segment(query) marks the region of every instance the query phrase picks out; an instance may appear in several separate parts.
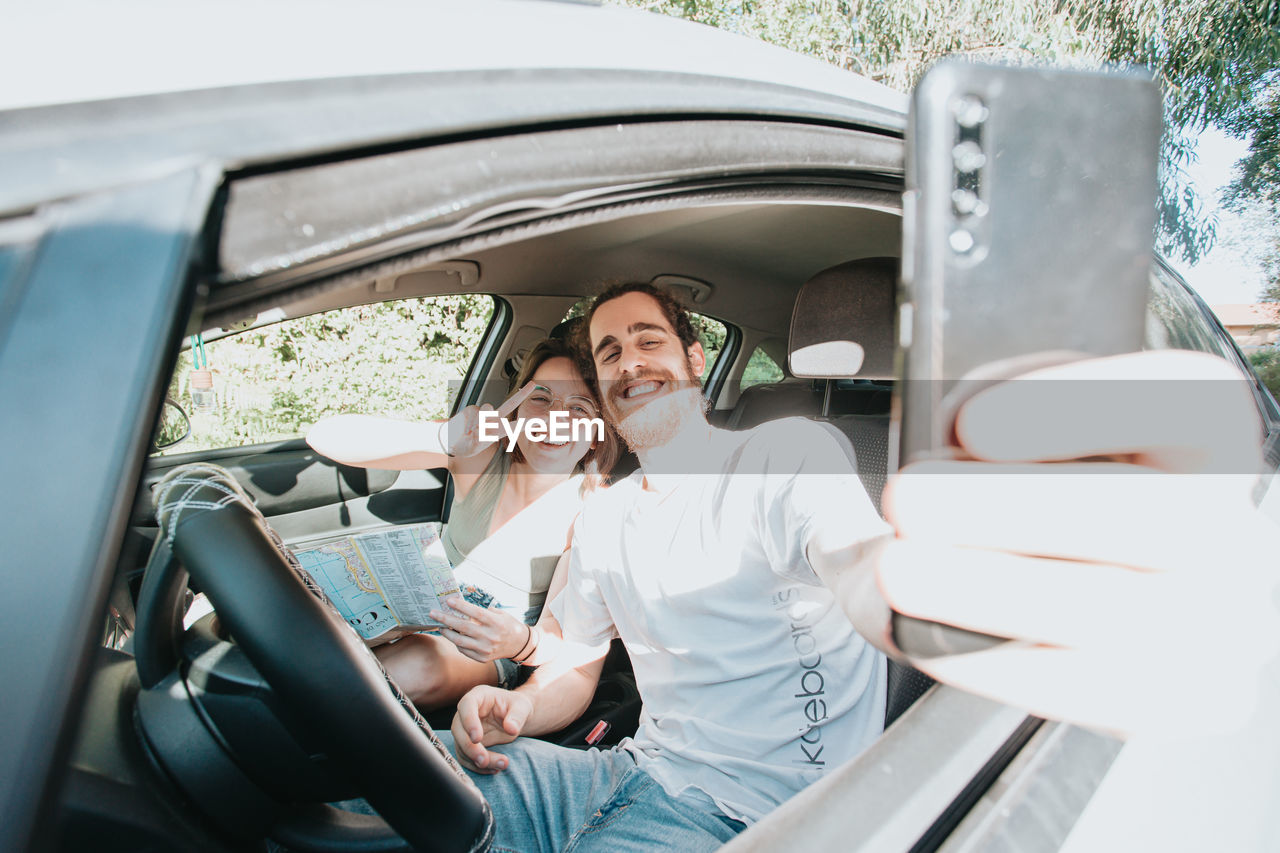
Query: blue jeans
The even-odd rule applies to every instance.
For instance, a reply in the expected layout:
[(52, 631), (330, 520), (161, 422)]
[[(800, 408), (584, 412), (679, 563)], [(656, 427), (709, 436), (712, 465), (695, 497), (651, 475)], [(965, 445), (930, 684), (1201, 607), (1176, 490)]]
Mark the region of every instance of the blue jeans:
[[(632, 755), (624, 750), (572, 749), (521, 737), (512, 743), (491, 748), (509, 757), (508, 769), (492, 775), (470, 774), (492, 807), (496, 830), (492, 850), (528, 853), (644, 852), (675, 850), (693, 852), (714, 850), (745, 828), (745, 824), (722, 815), (707, 796), (693, 789), (671, 798), (655, 780), (637, 767)], [(451, 750), (454, 744), (448, 732), (437, 732)]]

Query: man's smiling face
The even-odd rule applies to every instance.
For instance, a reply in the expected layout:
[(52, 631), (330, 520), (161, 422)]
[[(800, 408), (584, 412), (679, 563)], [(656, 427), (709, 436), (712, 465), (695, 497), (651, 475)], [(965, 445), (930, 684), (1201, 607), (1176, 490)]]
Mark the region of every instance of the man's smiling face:
[(656, 300), (648, 294), (634, 292), (624, 294), (597, 307), (591, 318), (589, 330), (590, 347), (599, 383), (604, 413), (633, 451), (664, 444), (694, 417), (705, 422), (699, 377), (706, 361), (700, 344), (696, 342), (687, 351)]

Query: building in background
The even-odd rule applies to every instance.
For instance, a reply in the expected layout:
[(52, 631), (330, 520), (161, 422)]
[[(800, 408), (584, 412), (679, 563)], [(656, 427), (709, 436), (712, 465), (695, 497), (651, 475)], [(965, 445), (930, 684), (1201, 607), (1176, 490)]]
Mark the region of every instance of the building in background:
[(1223, 304), (1210, 306), (1213, 311), (1227, 330), (1246, 354), (1256, 350), (1275, 345), (1280, 338), (1280, 305), (1269, 303), (1256, 303), (1254, 304)]

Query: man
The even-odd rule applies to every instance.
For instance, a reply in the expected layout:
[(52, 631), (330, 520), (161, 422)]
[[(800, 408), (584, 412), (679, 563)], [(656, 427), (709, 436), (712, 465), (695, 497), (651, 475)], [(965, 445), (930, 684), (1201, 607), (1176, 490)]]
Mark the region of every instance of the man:
[[(647, 285), (623, 285), (601, 294), (587, 317), (585, 332), (605, 414), (640, 460), (640, 471), (588, 502), (576, 525), (566, 588), (551, 605), (569, 645), (593, 650), (597, 659), (575, 670), (544, 668), (516, 692), (473, 690), (460, 704), (452, 731), (460, 758), (482, 771), (506, 771), (480, 782), (499, 819), (498, 846), (533, 850), (598, 845), (600, 849), (711, 849), (874, 741), (884, 725), (886, 659), (857, 634), (805, 557), (806, 548), (816, 530), (841, 531), (840, 546), (854, 547), (888, 535), (838, 438), (818, 424), (796, 419), (737, 433), (714, 429), (707, 422), (699, 382), (705, 356), (687, 316), (668, 294)], [(603, 651), (619, 635), (630, 652), (645, 708), (639, 729), (628, 746), (593, 754), (527, 741), (487, 750), (520, 734), (552, 732), (578, 716), (592, 697)], [(531, 812), (529, 821), (514, 818), (513, 809)]]
[[(589, 504), (578, 522), (567, 589), (552, 605), (568, 639), (599, 654), (615, 630), (628, 645), (646, 706), (636, 739), (623, 750), (583, 753), (514, 737), (558, 729), (584, 709), (599, 674), (598, 659), (571, 669), (567, 655), (514, 694), (483, 687), (463, 698), (453, 728), (458, 755), (487, 776), (479, 780), (499, 819), (499, 845), (515, 849), (712, 847), (871, 742), (883, 712), (883, 658), (849, 630), (840, 611), (856, 612), (870, 581), (899, 612), (1012, 638), (995, 650), (916, 662), (944, 681), (1041, 713), (1121, 733), (1155, 729), (1201, 730), (1232, 725), (1253, 711), (1262, 665), (1277, 649), (1274, 607), (1276, 529), (1250, 500), (1260, 466), (1256, 417), (1246, 384), (1227, 362), (1190, 352), (1146, 353), (1080, 362), (1037, 373), (1058, 383), (1005, 382), (974, 398), (959, 412), (956, 433), (971, 459), (914, 465), (889, 484), (883, 505), (896, 535), (888, 538), (839, 445), (816, 425), (792, 419), (734, 435), (707, 426), (695, 383), (704, 359), (682, 312), (663, 295), (642, 284), (602, 294), (588, 317), (587, 333), (605, 412), (641, 459), (641, 472)], [(1191, 417), (1185, 389), (1195, 386), (1200, 401), (1213, 388), (1212, 417)], [(1208, 671), (1228, 692), (1188, 688), (1189, 681)], [(1117, 405), (1102, 410), (1087, 403), (1118, 377), (1107, 398)], [(1108, 410), (1106, 421), (1078, 415)]]

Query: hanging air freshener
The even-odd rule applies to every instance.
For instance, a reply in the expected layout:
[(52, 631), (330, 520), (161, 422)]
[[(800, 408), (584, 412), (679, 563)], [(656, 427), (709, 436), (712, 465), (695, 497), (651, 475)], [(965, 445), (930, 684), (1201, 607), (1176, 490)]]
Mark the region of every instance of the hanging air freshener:
[(217, 408), (212, 373), (208, 366), (208, 360), (202, 334), (192, 335), (191, 342), (193, 368), (188, 378), (193, 410), (199, 413), (213, 412)]

